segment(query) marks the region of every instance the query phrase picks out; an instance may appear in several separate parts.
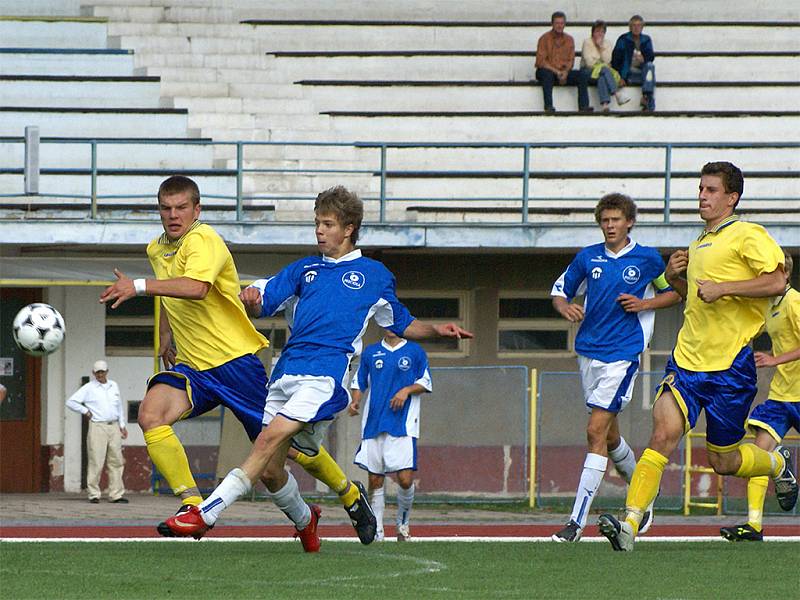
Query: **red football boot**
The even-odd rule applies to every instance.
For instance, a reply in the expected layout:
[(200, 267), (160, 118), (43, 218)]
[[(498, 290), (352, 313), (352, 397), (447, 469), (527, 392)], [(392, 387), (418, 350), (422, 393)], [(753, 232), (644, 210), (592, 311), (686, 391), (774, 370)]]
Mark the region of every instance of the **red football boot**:
[(321, 508), (315, 504), (309, 505), (311, 513), (311, 520), (307, 526), (301, 530), (297, 530), (294, 535), (300, 538), (304, 551), (308, 553), (318, 552), (321, 545), (321, 541), (317, 531), (318, 522), (321, 517)]
[(196, 506), (189, 506), (188, 509), (173, 516), (158, 525), (157, 529), (160, 534), (165, 537), (192, 537), (197, 540), (201, 539), (207, 531), (213, 527), (206, 524), (203, 520), (201, 510)]

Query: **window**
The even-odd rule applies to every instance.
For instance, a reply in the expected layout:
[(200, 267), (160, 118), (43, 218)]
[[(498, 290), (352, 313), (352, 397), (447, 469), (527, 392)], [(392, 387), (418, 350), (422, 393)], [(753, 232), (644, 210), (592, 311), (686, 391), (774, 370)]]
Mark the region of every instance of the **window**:
[[(454, 322), (465, 329), (467, 321), (466, 298), (466, 292), (403, 291), (398, 293), (398, 298), (408, 309), (415, 318), (434, 323)], [(440, 338), (440, 339), (420, 341), (420, 344), (430, 356), (451, 357), (468, 355), (469, 341), (452, 338)]]
[(111, 303), (106, 304), (105, 336), (106, 354), (110, 356), (149, 356), (153, 353), (154, 337), (155, 299), (150, 297), (134, 297), (120, 305), (115, 309), (111, 309)]
[(551, 298), (547, 292), (519, 291), (521, 292), (501, 292), (498, 305), (498, 357), (508, 357), (544, 354), (551, 357), (555, 355), (571, 355), (574, 345), (575, 326), (562, 318), (552, 306)]

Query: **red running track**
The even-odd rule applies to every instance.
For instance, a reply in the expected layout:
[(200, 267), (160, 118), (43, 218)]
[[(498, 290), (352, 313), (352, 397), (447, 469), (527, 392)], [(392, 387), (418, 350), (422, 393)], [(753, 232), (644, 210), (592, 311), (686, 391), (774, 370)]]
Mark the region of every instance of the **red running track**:
[[(0, 526), (0, 538), (125, 538), (160, 537), (154, 526), (82, 526)], [(437, 537), (549, 537), (559, 526), (552, 524), (491, 524), (435, 525), (415, 524), (412, 529), (414, 538)], [(228, 538), (289, 538), (295, 530), (290, 526), (276, 525), (262, 526), (222, 525), (209, 532), (205, 537)], [(656, 525), (648, 532), (648, 536), (683, 537), (719, 536), (719, 525), (698, 524)], [(355, 534), (350, 525), (327, 525), (320, 525), (320, 536), (331, 538), (353, 538)], [(764, 529), (767, 536), (800, 536), (800, 524), (794, 525), (769, 525)], [(599, 535), (595, 526), (589, 526), (586, 532), (586, 536), (595, 537)], [(386, 527), (386, 537), (395, 537), (394, 527)]]

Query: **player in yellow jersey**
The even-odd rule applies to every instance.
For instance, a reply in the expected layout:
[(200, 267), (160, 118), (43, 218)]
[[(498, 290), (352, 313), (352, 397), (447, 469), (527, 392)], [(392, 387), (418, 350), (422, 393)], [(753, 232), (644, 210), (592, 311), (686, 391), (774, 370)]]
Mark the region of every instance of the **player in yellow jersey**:
[[(778, 367), (771, 383), (768, 399), (753, 410), (747, 424), (756, 436), (755, 445), (768, 451), (773, 451), (791, 428), (800, 432), (800, 292), (791, 288), (790, 284), (793, 262), (791, 255), (785, 253), (786, 288), (784, 294), (775, 298), (768, 310), (766, 318), (766, 330), (772, 341), (772, 353), (755, 352), (756, 367)], [(742, 525), (721, 528), (720, 532), (723, 537), (731, 541), (761, 541), (763, 537), (762, 515), (769, 480), (766, 476), (750, 478), (747, 489), (748, 507), (748, 522)]]
[[(139, 421), (150, 457), (182, 503), (179, 513), (203, 501), (191, 472), (185, 451), (171, 426), (177, 421), (200, 415), (222, 404), (234, 413), (252, 441), (260, 434), (267, 392), (267, 374), (256, 354), (268, 345), (267, 341), (253, 326), (239, 298), (241, 287), (233, 259), (223, 240), (212, 227), (200, 221), (200, 192), (195, 182), (187, 177), (173, 176), (162, 182), (157, 195), (164, 233), (148, 244), (147, 253), (156, 278), (132, 280), (115, 269), (118, 280), (103, 292), (99, 301), (112, 303), (112, 309), (134, 296), (157, 296), (161, 298), (160, 353), (166, 369), (150, 378), (147, 392), (139, 410)], [(350, 482), (323, 447), (316, 456), (310, 456), (294, 451), (291, 455), (304, 469), (338, 493), (363, 543), (370, 543), (374, 537), (375, 521), (362, 484)]]
[(762, 226), (740, 221), (734, 212), (743, 192), (744, 183), (741, 169), (727, 162), (706, 163), (701, 172), (699, 191), (699, 213), (705, 224), (704, 230), (686, 251), (678, 251), (671, 256), (666, 271), (667, 282), (686, 300), (683, 324), (653, 405), (653, 431), (648, 445), (637, 463), (627, 495), (625, 519), (620, 522), (611, 514), (600, 515), (597, 526), (616, 551), (631, 551), (645, 510), (656, 496), (668, 458), (685, 434), (695, 426), (701, 410), (705, 411), (708, 460), (716, 473), (747, 478), (770, 475), (774, 478), (779, 502), (784, 510), (791, 510), (796, 502), (798, 486), (792, 469), (791, 452), (780, 446), (770, 452), (750, 443), (742, 443), (748, 411), (756, 393), (756, 366), (750, 343), (763, 325), (765, 312), (771, 297), (781, 294), (785, 288), (784, 259), (780, 248)]

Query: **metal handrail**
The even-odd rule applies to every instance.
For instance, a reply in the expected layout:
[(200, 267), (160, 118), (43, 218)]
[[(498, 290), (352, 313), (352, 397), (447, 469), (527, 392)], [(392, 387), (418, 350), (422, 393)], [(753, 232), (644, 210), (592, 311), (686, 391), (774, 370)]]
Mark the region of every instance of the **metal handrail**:
[[(205, 171), (235, 178), (236, 195), (204, 194), (204, 197), (235, 201), (236, 222), (244, 220), (244, 200), (312, 200), (314, 196), (245, 194), (243, 180), (246, 175), (255, 173), (369, 175), (380, 177), (380, 191), (378, 197), (364, 196), (363, 200), (379, 202), (379, 224), (387, 223), (387, 206), (389, 202), (410, 201), (460, 202), (493, 201), (519, 202), (520, 223), (527, 224), (530, 203), (550, 201), (555, 199), (531, 197), (531, 182), (536, 177), (530, 166), (535, 150), (561, 148), (593, 148), (664, 149), (663, 197), (645, 199), (663, 202), (663, 224), (671, 223), (672, 203), (677, 200), (694, 200), (694, 198), (673, 198), (671, 188), (673, 173), (673, 150), (706, 148), (723, 149), (749, 149), (766, 148), (779, 149), (800, 148), (800, 142), (397, 142), (376, 141), (334, 142), (214, 141), (202, 139), (143, 139), (63, 138), (41, 137), (40, 144), (89, 144), (91, 153), (89, 167), (57, 169), (62, 174), (88, 174), (91, 178), (91, 194), (37, 194), (33, 197), (53, 197), (91, 200), (91, 219), (98, 219), (98, 199), (132, 199), (149, 198), (153, 194), (131, 195), (99, 195), (96, 180), (101, 176), (97, 156), (98, 146), (123, 145), (148, 145), (233, 146), (236, 150), (236, 169), (212, 168)], [(417, 198), (387, 196), (387, 178), (392, 174), (388, 169), (389, 150), (410, 148), (463, 149), (493, 149), (506, 148), (522, 150), (523, 163), (521, 172), (503, 172), (521, 178), (521, 197)], [(245, 168), (245, 150), (252, 146), (283, 146), (344, 147), (379, 151), (379, 165), (378, 169), (337, 169)], [(420, 174), (430, 173), (441, 176), (492, 173), (485, 170), (438, 170), (424, 169), (413, 171)], [(25, 143), (22, 136), (0, 136), (0, 143)], [(597, 174), (613, 177), (620, 172), (598, 170)], [(556, 198), (560, 202), (595, 199), (591, 198)], [(790, 198), (760, 198), (759, 201), (782, 201)], [(0, 197), (19, 197), (25, 194), (0, 194)]]

